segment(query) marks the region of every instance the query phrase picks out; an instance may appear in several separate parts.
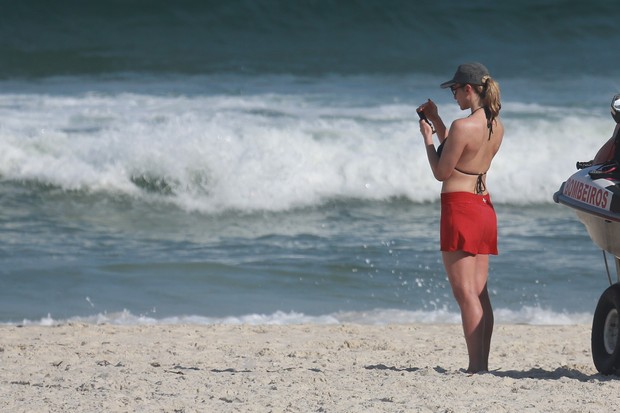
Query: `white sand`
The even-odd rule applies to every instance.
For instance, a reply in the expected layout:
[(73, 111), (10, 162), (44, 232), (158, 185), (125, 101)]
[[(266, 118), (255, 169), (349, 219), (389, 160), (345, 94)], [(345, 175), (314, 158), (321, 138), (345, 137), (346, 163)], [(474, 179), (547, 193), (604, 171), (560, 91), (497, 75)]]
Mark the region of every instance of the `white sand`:
[(460, 325), (409, 325), (363, 326), (359, 325), (225, 326), (119, 326), (74, 324), (55, 327), (0, 327), (0, 412), (504, 412), (620, 412), (620, 378), (598, 375), (590, 358), (590, 326), (542, 326), (500, 325), (496, 327), (490, 363), (493, 372), (471, 376), (460, 371), (468, 363)]

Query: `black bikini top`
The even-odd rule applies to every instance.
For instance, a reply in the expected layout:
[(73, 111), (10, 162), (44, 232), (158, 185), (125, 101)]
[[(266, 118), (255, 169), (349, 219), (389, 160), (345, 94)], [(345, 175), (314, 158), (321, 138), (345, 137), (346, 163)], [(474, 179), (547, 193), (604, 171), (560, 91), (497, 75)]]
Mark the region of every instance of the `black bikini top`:
[[(482, 173), (475, 173), (467, 172), (455, 167), (454, 169), (459, 172), (463, 174), (473, 176), (477, 176), (475, 191), (476, 194), (481, 195), (486, 191), (486, 186), (483, 179), (484, 175), (486, 175), (486, 172)], [(444, 145), (447, 140), (447, 137), (439, 146), (436, 151), (439, 159), (443, 150)]]

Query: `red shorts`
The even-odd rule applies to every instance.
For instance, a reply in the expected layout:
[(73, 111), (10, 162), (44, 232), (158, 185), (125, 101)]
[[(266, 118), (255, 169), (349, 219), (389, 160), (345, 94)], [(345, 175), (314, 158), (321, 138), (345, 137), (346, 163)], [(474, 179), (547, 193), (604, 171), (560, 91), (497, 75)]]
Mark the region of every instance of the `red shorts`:
[(497, 245), (497, 218), (489, 195), (480, 195), (464, 192), (441, 193), (441, 208), (440, 239), (441, 251), (462, 251), (473, 254), (498, 254)]

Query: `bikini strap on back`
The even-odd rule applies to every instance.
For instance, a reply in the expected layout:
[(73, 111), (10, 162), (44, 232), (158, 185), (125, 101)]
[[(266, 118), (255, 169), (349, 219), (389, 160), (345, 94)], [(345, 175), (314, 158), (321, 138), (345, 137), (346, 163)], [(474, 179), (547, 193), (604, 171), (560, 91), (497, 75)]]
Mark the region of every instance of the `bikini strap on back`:
[(455, 168), (455, 170), (466, 175), (475, 176), (477, 176), (476, 184), (475, 188), (476, 194), (480, 195), (484, 193), (486, 191), (486, 187), (484, 182), (483, 180), (483, 176), (486, 175), (486, 172), (482, 173), (472, 173), (461, 170), (457, 168)]

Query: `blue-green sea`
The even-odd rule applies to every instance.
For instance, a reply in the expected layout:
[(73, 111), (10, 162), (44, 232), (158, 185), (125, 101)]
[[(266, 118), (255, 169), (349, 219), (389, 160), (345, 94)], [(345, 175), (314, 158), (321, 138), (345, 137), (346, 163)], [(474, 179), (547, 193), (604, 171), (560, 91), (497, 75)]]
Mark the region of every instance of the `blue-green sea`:
[(500, 255), (491, 258), (489, 287), (498, 322), (544, 324), (589, 323), (598, 298), (608, 284), (603, 257), (571, 210), (553, 202), (552, 195), (575, 170), (575, 162), (590, 160), (615, 128), (608, 105), (619, 89), (618, 7), (606, 1), (441, 2), (303, 1), (76, 1), (60, 2), (1, 2), (0, 71), (0, 324), (50, 324), (77, 321), (92, 323), (459, 323), (459, 314), (444, 273), (438, 245), (440, 185), (430, 171), (414, 108), (433, 98), (447, 124), (462, 115), (448, 90), (438, 88), (465, 61), (482, 61), (500, 84), (506, 136), (486, 181), (498, 214)]

